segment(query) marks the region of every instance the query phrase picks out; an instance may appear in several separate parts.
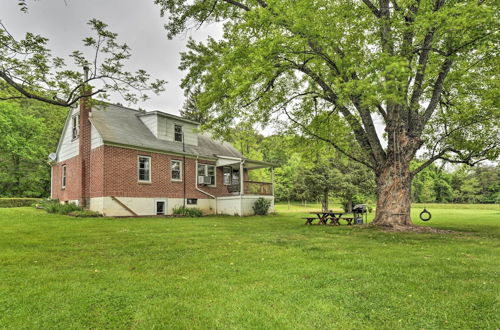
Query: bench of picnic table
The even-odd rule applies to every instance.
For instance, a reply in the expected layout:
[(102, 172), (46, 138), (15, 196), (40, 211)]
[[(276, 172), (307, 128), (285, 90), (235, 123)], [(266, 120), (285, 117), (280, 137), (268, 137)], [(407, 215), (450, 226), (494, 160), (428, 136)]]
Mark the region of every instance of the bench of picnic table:
[(319, 220), (318, 224), (322, 224), (326, 225), (328, 224), (328, 220), (330, 220), (330, 225), (340, 225), (340, 220), (345, 220), (347, 223), (347, 225), (353, 225), (354, 217), (343, 217), (341, 216), (348, 213), (338, 212), (311, 212), (311, 214), (315, 214), (318, 218), (312, 217), (305, 217), (306, 221), (305, 225), (311, 225), (314, 220), (317, 219)]

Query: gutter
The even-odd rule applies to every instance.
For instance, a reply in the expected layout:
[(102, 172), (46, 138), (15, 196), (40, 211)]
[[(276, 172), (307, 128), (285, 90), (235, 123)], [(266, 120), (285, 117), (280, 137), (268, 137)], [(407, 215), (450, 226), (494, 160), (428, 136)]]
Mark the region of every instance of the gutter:
[(196, 172), (195, 181), (195, 189), (200, 192), (208, 196), (213, 198), (215, 201), (215, 214), (217, 215), (217, 197), (209, 193), (198, 188), (197, 182), (198, 170), (198, 156), (196, 157), (195, 168), (195, 174)]

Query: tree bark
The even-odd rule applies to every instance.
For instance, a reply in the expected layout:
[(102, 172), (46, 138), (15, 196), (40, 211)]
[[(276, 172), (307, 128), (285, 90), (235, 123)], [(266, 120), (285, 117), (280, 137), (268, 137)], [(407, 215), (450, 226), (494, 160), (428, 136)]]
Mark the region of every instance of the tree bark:
[(328, 206), (329, 208), (328, 201), (329, 192), (328, 190), (324, 190), (323, 192), (322, 201), (322, 206), (323, 212), (328, 212)]
[(375, 217), (374, 224), (381, 226), (412, 226), (410, 214), (411, 202), (411, 181), (410, 168), (409, 164), (398, 162), (390, 164), (377, 175), (377, 207)]
[[(393, 138), (389, 140), (388, 151), (388, 159), (383, 165), (379, 166), (376, 172), (377, 196), (376, 216), (373, 223), (380, 226), (413, 226), (410, 215), (411, 203), (411, 187), (412, 175), (410, 169), (410, 163), (421, 144), (420, 139), (410, 137), (405, 133), (401, 132)], [(394, 136), (394, 132), (389, 132), (389, 136)]]

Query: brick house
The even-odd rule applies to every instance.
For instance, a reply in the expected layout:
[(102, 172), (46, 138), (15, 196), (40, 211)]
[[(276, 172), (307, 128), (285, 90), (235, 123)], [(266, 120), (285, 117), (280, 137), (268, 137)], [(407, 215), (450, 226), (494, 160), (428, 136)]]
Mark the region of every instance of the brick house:
[(253, 182), (248, 180), (248, 171), (273, 166), (268, 163), (247, 159), (230, 144), (212, 139), (209, 135), (198, 132), (199, 123), (159, 111), (147, 112), (110, 104), (90, 107), (88, 100), (82, 99), (79, 108), (72, 109), (68, 115), (56, 152), (49, 156), (52, 166), (51, 197), (65, 203), (75, 203), (85, 208), (111, 216), (171, 215), (173, 208), (182, 206), (199, 208), (206, 214), (253, 215), (252, 206), (257, 198), (262, 197), (271, 200), (274, 207), (273, 186), (271, 182)]

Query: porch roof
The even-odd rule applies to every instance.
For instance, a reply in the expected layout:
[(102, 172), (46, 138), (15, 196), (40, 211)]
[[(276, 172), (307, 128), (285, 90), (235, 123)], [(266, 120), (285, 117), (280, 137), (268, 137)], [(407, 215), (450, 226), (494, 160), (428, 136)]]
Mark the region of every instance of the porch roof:
[(217, 167), (224, 166), (229, 166), (238, 164), (239, 165), (242, 161), (245, 168), (249, 170), (264, 168), (273, 167), (277, 166), (276, 165), (272, 163), (263, 161), (252, 160), (244, 158), (230, 157), (219, 155), (217, 155), (217, 160), (216, 165)]

